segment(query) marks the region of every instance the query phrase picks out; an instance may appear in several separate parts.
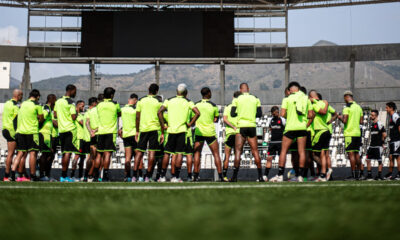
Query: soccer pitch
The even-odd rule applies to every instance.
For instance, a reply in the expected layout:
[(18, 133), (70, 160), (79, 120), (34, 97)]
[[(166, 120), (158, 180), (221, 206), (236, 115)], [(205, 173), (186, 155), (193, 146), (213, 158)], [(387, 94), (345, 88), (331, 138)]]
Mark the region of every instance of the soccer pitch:
[(0, 185), (0, 239), (165, 239), (328, 239), (364, 239), (397, 238), (398, 221), (400, 212), (400, 182), (340, 182), (318, 183), (231, 183), (227, 184), (219, 183), (164, 184), (100, 183), (2, 183)]

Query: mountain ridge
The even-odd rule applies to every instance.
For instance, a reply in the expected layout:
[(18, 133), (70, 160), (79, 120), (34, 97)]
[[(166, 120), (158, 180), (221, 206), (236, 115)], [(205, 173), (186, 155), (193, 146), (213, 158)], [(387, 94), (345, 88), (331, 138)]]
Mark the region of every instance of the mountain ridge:
[[(297, 81), (308, 88), (338, 88), (349, 87), (349, 78), (350, 74), (349, 63), (345, 62), (339, 62), (337, 63), (295, 64), (291, 64), (290, 77), (291, 81)], [(226, 75), (226, 90), (236, 90), (241, 82), (248, 82), (252, 89), (266, 90), (281, 89), (285, 78), (283, 64), (275, 64), (263, 65), (259, 64), (249, 65), (231, 65), (227, 64), (225, 73)], [(182, 82), (186, 83), (189, 89), (200, 89), (205, 86), (215, 89), (219, 88), (219, 65), (161, 65), (160, 78), (160, 90), (174, 90), (178, 84)], [(382, 62), (357, 62), (355, 73), (355, 85), (359, 88), (367, 87), (371, 88), (376, 87), (400, 87), (400, 61), (386, 61)], [(99, 90), (112, 85), (116, 90), (134, 91), (146, 91), (149, 84), (155, 81), (155, 71), (153, 66), (135, 73), (125, 74), (97, 74), (101, 79), (99, 83)], [(45, 90), (63, 90), (67, 84), (74, 84), (81, 90), (89, 89), (89, 83), (90, 77), (88, 73), (87, 75), (69, 75), (51, 78), (46, 79), (32, 83), (33, 88)], [(324, 40), (320, 40), (312, 46), (327, 46), (338, 45), (332, 42)]]

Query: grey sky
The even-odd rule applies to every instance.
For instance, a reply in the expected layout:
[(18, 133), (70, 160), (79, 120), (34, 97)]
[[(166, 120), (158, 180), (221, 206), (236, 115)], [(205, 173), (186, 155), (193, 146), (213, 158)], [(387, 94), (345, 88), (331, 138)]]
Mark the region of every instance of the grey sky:
[[(355, 6), (298, 10), (291, 10), (289, 13), (289, 46), (310, 46), (320, 40), (327, 40), (340, 45), (386, 43), (400, 43), (400, 33), (399, 29), (400, 19), (400, 2), (395, 3)], [(9, 42), (15, 45), (24, 45), (26, 41), (27, 14), (25, 9), (0, 7), (0, 45)], [(35, 81), (51, 77), (66, 75), (73, 75), (88, 74), (88, 66), (76, 64), (31, 64), (31, 71), (32, 81)], [(151, 66), (148, 65), (106, 65), (102, 64), (98, 70), (102, 73), (129, 73), (136, 72)], [(249, 34), (242, 35), (235, 41), (246, 42), (270, 42), (281, 42), (285, 39), (282, 33), (271, 35), (267, 34), (260, 34), (256, 36)], [(255, 25), (257, 27), (282, 27), (283, 21), (272, 18), (270, 23), (270, 19), (259, 19), (255, 20), (251, 19), (244, 20), (234, 23), (242, 27)], [(23, 64), (14, 63), (12, 66), (12, 76), (18, 79), (22, 77), (22, 70)], [(75, 19), (66, 20), (66, 17), (63, 21), (63, 26), (75, 26), (81, 24)], [(59, 19), (47, 18), (47, 25), (59, 26), (61, 24)], [(80, 39), (80, 36), (75, 34), (64, 34), (62, 39)], [(55, 40), (60, 38), (59, 34), (46, 35), (47, 40)], [(35, 40), (42, 41), (43, 35), (38, 34), (30, 36)], [(40, 24), (39, 19), (32, 19), (32, 25)]]

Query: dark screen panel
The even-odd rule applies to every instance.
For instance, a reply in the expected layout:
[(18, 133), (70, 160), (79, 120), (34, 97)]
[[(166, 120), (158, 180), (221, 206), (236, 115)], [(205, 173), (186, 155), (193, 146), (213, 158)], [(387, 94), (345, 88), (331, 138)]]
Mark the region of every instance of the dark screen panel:
[(232, 12), (133, 12), (84, 12), (82, 18), (82, 46), (81, 55), (88, 57), (234, 57), (234, 27), (233, 22), (234, 16)]
[(132, 56), (139, 57), (181, 57), (202, 56), (203, 52), (202, 44), (203, 40), (203, 17), (201, 12), (195, 13), (177, 12), (179, 13), (167, 12), (162, 13), (146, 12), (141, 12), (137, 13), (131, 12), (114, 13), (114, 47), (113, 52), (114, 56), (128, 57)]
[(82, 12), (82, 24), (81, 47), (81, 55), (85, 57), (112, 57), (113, 53), (112, 49), (113, 49), (113, 12)]
[(204, 12), (204, 30), (204, 43), (203, 41), (204, 49), (204, 57), (234, 57), (234, 16), (233, 12)]

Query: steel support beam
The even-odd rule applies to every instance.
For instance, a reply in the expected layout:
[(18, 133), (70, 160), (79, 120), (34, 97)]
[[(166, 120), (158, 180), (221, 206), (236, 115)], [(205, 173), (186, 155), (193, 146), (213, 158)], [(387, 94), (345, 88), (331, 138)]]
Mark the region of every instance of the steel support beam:
[(25, 61), (24, 66), (24, 70), (21, 85), (20, 89), (21, 88), (25, 97), (28, 96), (30, 91), (32, 87), (30, 79), (30, 65), (29, 61)]
[(222, 61), (221, 60), (220, 67), (220, 104), (224, 106), (225, 104), (225, 63)]
[(235, 28), (235, 32), (244, 33), (263, 32), (284, 32), (287, 30), (284, 28)]
[(286, 51), (285, 58), (288, 58), (289, 57), (288, 42), (288, 5), (287, 0), (284, 0), (285, 8), (285, 49)]
[(391, 44), (376, 44), (345, 46), (322, 46), (300, 47), (290, 47), (289, 50), (290, 59), (291, 63), (309, 63), (332, 62), (349, 62), (351, 55), (354, 55), (356, 61), (375, 61), (396, 60), (400, 60), (400, 44), (396, 43)]
[[(288, 38), (288, 5), (287, 0), (284, 0), (285, 8), (285, 58), (288, 59), (289, 59), (289, 55)], [(284, 87), (287, 87), (289, 83), (290, 79), (290, 63), (291, 62), (287, 61), (285, 63), (285, 83)]]
[(355, 89), (355, 57), (353, 54), (350, 58), (350, 89), (353, 93)]
[(156, 83), (159, 87), (160, 85), (160, 65), (159, 61), (156, 61), (155, 68), (155, 77)]
[[(107, 58), (95, 57), (91, 58), (85, 57), (76, 57), (76, 49), (63, 49), (63, 56), (59, 57), (59, 48), (46, 48), (46, 58), (43, 58), (43, 47), (29, 47), (29, 55), (28, 59), (30, 62), (53, 63), (81, 63), (90, 64), (91, 60), (97, 63), (120, 64), (154, 64), (158, 61), (163, 64), (219, 64), (222, 60), (226, 64), (260, 64), (283, 63), (289, 59), (281, 58), (266, 58), (269, 52), (269, 48), (260, 48), (259, 51), (265, 51), (264, 57), (260, 52), (257, 52), (257, 58), (252, 57), (253, 52), (253, 48), (249, 49), (249, 57), (221, 58)], [(301, 47), (288, 47), (290, 61), (291, 64), (304, 63), (342, 62), (349, 62), (352, 52), (355, 56), (355, 61), (377, 61), (400, 60), (400, 44), (381, 44), (365, 45), (343, 46), (323, 46)], [(24, 62), (26, 54), (27, 47), (21, 46), (0, 46), (0, 61), (13, 62)], [(285, 48), (281, 48), (277, 54), (282, 52), (285, 53)], [(243, 50), (241, 47), (240, 53), (242, 57)]]
[(90, 72), (90, 87), (89, 91), (90, 97), (95, 97), (95, 89), (96, 85), (95, 72), (95, 64), (93, 60), (90, 64), (89, 68)]
[[(58, 9), (62, 10), (71, 9), (102, 9), (125, 10), (127, 7), (140, 10), (154, 8), (171, 8), (173, 7), (177, 9), (188, 8), (194, 9), (198, 8), (207, 9), (214, 9), (218, 10), (223, 9), (233, 10), (242, 9), (247, 9), (252, 10), (256, 9), (273, 10), (279, 10), (283, 7), (282, 1), (223, 1), (219, 0), (209, 1), (188, 1), (184, 0), (170, 1), (161, 1), (157, 0), (153, 1), (144, 1), (128, 0), (112, 1), (108, 0), (98, 1), (59, 1), (51, 0), (47, 1), (39, 0), (34, 0), (32, 3), (32, 8), (47, 10), (48, 9)], [(288, 0), (289, 9), (318, 8), (328, 7), (347, 6), (388, 3), (393, 2), (398, 2), (398, 0), (360, 0), (356, 1), (348, 0), (343, 1), (339, 0), (334, 1), (314, 0), (307, 1), (297, 0)], [(15, 0), (0, 0), (0, 6), (27, 8), (27, 4), (28, 0), (23, 1)]]
[(284, 87), (287, 87), (289, 83), (290, 79), (290, 62), (285, 62), (285, 82)]

